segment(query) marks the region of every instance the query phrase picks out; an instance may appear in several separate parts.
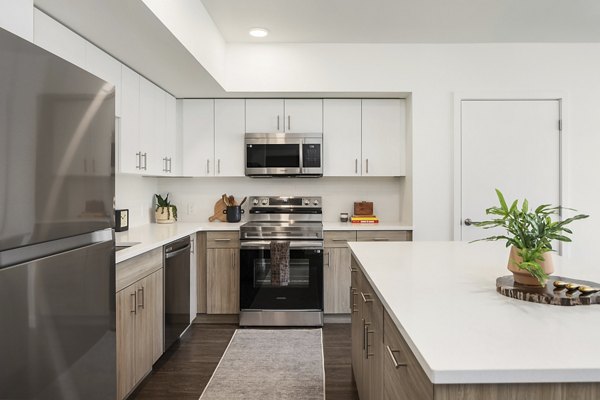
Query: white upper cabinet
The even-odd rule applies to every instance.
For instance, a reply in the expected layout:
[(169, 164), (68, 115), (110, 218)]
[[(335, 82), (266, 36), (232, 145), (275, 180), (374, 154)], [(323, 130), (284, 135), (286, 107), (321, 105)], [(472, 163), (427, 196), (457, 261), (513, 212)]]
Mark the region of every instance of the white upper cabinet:
[(0, 0), (0, 27), (29, 41), (33, 41), (33, 13), (34, 9), (33, 4), (33, 0)]
[(324, 176), (361, 176), (361, 171), (362, 160), (361, 151), (361, 99), (323, 99), (323, 162)]
[(122, 102), (118, 144), (119, 164), (119, 171), (122, 173), (141, 173), (142, 162), (140, 152), (140, 76), (134, 71), (122, 65)]
[(244, 99), (215, 99), (214, 108), (214, 127), (215, 137), (214, 142), (216, 169), (215, 170), (215, 176), (239, 177), (245, 175), (244, 162), (244, 139), (245, 103)]
[(164, 174), (165, 166), (161, 149), (163, 143), (166, 124), (166, 93), (161, 89), (151, 82), (143, 77), (140, 77), (140, 140), (139, 147), (142, 154), (142, 164), (143, 174), (158, 176)]
[(81, 37), (52, 18), (35, 8), (34, 13), (34, 43), (52, 53), (82, 68), (85, 68), (86, 62), (86, 41)]
[(276, 132), (295, 133), (321, 133), (323, 130), (323, 103), (322, 99), (246, 99), (246, 132), (253, 133), (272, 133)]
[(121, 63), (94, 45), (86, 41), (85, 46), (86, 51), (85, 58), (85, 69), (89, 72), (93, 74), (107, 82), (112, 83), (115, 87), (115, 115), (120, 118), (121, 114)]
[(285, 113), (284, 130), (287, 133), (319, 133), (323, 132), (323, 99), (285, 99), (284, 104)]
[(404, 176), (406, 172), (406, 122), (405, 117), (406, 111), (405, 100), (399, 99), (362, 99), (362, 157), (363, 161), (362, 170), (362, 176)]
[(284, 104), (283, 99), (246, 99), (246, 124), (245, 131), (251, 133), (265, 133), (284, 132)]
[(215, 176), (214, 149), (214, 100), (210, 99), (191, 99), (182, 101), (182, 114), (181, 119), (182, 131), (183, 163), (183, 176)]

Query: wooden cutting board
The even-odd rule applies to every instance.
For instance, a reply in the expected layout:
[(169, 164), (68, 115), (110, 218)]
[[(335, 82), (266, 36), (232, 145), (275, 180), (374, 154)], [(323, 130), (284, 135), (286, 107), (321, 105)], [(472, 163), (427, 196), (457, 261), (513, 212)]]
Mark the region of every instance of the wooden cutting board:
[(222, 212), (227, 209), (227, 207), (221, 196), (214, 206), (214, 213), (209, 219), (210, 222), (214, 222), (216, 220), (223, 222), (227, 222), (227, 215)]

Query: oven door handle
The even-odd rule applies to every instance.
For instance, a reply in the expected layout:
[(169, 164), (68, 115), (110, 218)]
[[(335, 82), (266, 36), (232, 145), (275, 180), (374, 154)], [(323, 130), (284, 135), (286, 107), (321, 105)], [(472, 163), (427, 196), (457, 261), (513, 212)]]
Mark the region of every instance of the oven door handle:
[[(290, 249), (323, 249), (323, 241), (295, 241), (291, 240), (290, 243)], [(271, 241), (242, 241), (240, 245), (242, 249), (265, 249), (269, 250), (270, 248)]]

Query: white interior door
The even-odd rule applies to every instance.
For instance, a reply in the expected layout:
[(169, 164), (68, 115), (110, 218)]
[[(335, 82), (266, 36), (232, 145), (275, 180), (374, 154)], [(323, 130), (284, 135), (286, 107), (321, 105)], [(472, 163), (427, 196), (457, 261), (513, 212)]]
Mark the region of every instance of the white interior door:
[(560, 158), (560, 100), (462, 100), (461, 105), (461, 240), (468, 241), (489, 236), (502, 231), (484, 230), (469, 224), (464, 220), (479, 221), (489, 218), (485, 215), (485, 209), (498, 204), (494, 188), (500, 189), (508, 202), (526, 198), (533, 207), (542, 204), (560, 205)]

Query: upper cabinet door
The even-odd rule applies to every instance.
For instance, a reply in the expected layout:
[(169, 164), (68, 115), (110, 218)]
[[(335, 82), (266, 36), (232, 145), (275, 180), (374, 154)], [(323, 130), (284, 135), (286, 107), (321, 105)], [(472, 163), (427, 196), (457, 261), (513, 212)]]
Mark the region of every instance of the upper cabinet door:
[(245, 131), (251, 133), (263, 133), (284, 132), (284, 103), (283, 99), (246, 99), (246, 124)]
[(121, 79), (121, 63), (89, 42), (86, 42), (86, 58), (85, 67), (89, 72), (110, 83), (115, 86), (115, 115), (120, 118), (121, 114)]
[(124, 173), (141, 173), (140, 166), (140, 148), (139, 144), (140, 128), (140, 77), (137, 73), (123, 65), (122, 68), (122, 110), (118, 135), (119, 172)]
[(36, 9), (34, 11), (34, 43), (48, 51), (82, 68), (85, 68), (86, 45), (86, 41), (81, 37), (44, 13)]
[(215, 172), (214, 163), (214, 100), (210, 99), (191, 99), (182, 101), (182, 135), (183, 159), (183, 176), (214, 176)]
[(363, 161), (362, 176), (404, 176), (406, 172), (405, 160), (406, 148), (406, 114), (405, 100), (399, 99), (363, 99), (362, 104), (362, 155)]
[(285, 112), (284, 131), (287, 133), (323, 133), (323, 99), (285, 99)]
[(176, 110), (176, 98), (166, 93), (166, 133), (164, 142), (163, 142), (165, 150), (165, 156), (168, 157), (168, 174), (177, 176), (181, 174), (180, 138), (177, 127)]
[(361, 99), (325, 99), (323, 102), (323, 160), (324, 176), (361, 176)]
[(215, 176), (239, 177), (244, 176), (244, 149), (245, 103), (244, 99), (215, 99), (215, 157), (216, 167)]
[(141, 166), (142, 174), (149, 174), (153, 175), (161, 173), (159, 157), (157, 153), (158, 147), (156, 144), (158, 125), (157, 127), (156, 105), (157, 101), (156, 96), (156, 86), (145, 78), (140, 77), (140, 140), (139, 145), (142, 155)]

